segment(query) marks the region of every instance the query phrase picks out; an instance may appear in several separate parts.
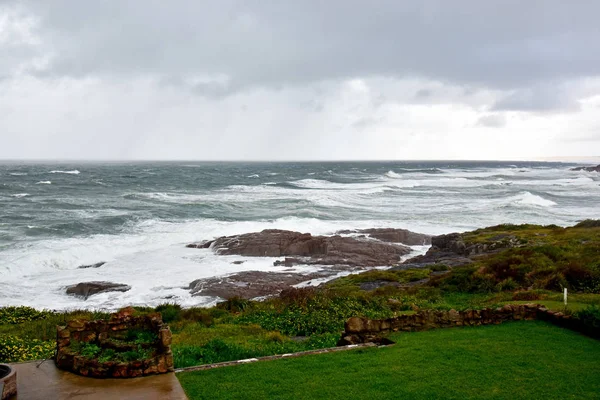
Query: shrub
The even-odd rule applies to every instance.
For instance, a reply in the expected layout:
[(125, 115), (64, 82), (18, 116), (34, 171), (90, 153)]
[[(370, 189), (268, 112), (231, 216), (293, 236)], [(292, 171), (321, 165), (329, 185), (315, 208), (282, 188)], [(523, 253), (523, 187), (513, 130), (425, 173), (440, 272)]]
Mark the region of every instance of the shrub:
[(155, 311), (161, 313), (163, 321), (167, 323), (175, 321), (179, 319), (182, 309), (180, 305), (175, 303), (166, 303), (160, 305), (155, 308)]
[(316, 293), (315, 289), (311, 287), (299, 288), (295, 288), (283, 289), (279, 296), (279, 298), (283, 304), (288, 305), (294, 304), (300, 307), (305, 307), (309, 301), (315, 297)]
[(591, 328), (600, 329), (600, 306), (596, 305), (591, 305), (586, 308), (582, 310), (575, 313), (574, 316), (583, 322), (584, 325)]
[(199, 308), (191, 308), (189, 309), (183, 310), (181, 314), (181, 318), (185, 320), (199, 322), (208, 327), (212, 326), (214, 322), (213, 317), (210, 312), (205, 309)]
[(278, 343), (282, 343), (286, 341), (286, 337), (279, 332), (275, 331), (271, 332), (269, 332), (266, 336), (267, 340), (270, 341)]
[(0, 308), (0, 324), (19, 324), (25, 322), (43, 319), (47, 319), (46, 318), (53, 313), (49, 311), (38, 311), (33, 308), (24, 306), (15, 307), (11, 306), (9, 307), (4, 307)]
[(36, 360), (50, 358), (54, 353), (55, 347), (56, 345), (54, 341), (43, 341), (35, 339), (27, 339), (9, 335), (4, 335), (0, 337), (0, 362), (9, 363)]
[(217, 307), (234, 313), (238, 313), (243, 311), (251, 304), (250, 300), (249, 300), (236, 296), (230, 298), (223, 302), (217, 303)]
[(529, 290), (525, 291), (518, 291), (512, 294), (512, 300), (517, 301), (542, 300), (541, 299), (546, 296), (541, 291), (537, 290)]

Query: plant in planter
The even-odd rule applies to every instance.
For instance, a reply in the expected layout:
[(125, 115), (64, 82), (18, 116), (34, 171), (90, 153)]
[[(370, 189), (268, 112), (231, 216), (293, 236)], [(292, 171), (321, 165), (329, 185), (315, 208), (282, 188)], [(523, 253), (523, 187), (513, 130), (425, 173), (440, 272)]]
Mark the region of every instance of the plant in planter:
[(168, 327), (163, 322), (159, 314), (135, 315), (133, 309), (125, 309), (114, 315), (107, 321), (69, 321), (66, 327), (58, 327), (57, 342), (57, 353), (56, 362), (59, 367), (85, 376), (127, 378), (173, 371), (173, 356), (170, 348), (171, 338), (171, 333)]

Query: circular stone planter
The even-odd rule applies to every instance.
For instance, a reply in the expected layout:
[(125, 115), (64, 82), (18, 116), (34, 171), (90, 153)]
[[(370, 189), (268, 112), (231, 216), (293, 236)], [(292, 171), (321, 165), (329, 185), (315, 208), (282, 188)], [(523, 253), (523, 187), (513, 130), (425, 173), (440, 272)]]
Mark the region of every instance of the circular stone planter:
[(16, 371), (8, 365), (4, 364), (0, 364), (0, 400), (5, 400), (17, 394), (17, 378)]

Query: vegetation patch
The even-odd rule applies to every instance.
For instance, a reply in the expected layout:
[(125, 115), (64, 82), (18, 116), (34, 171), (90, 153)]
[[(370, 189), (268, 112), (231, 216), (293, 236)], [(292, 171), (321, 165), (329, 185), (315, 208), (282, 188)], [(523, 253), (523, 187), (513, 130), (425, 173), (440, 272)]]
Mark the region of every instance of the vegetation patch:
[(5, 363), (10, 363), (50, 358), (54, 353), (57, 344), (53, 341), (44, 341), (36, 339), (30, 339), (9, 335), (2, 335), (0, 338), (0, 362)]

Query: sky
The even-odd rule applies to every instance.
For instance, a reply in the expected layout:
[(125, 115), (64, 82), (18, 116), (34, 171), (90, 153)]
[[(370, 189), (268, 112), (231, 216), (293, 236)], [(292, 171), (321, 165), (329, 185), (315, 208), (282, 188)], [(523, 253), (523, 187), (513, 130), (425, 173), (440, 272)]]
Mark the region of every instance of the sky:
[(118, 1), (0, 0), (0, 159), (171, 160), (339, 160), (481, 159), (508, 160), (600, 156), (600, 2), (593, 0), (493, 0), (421, 1), (373, 0), (238, 0), (201, 1), (123, 0)]

